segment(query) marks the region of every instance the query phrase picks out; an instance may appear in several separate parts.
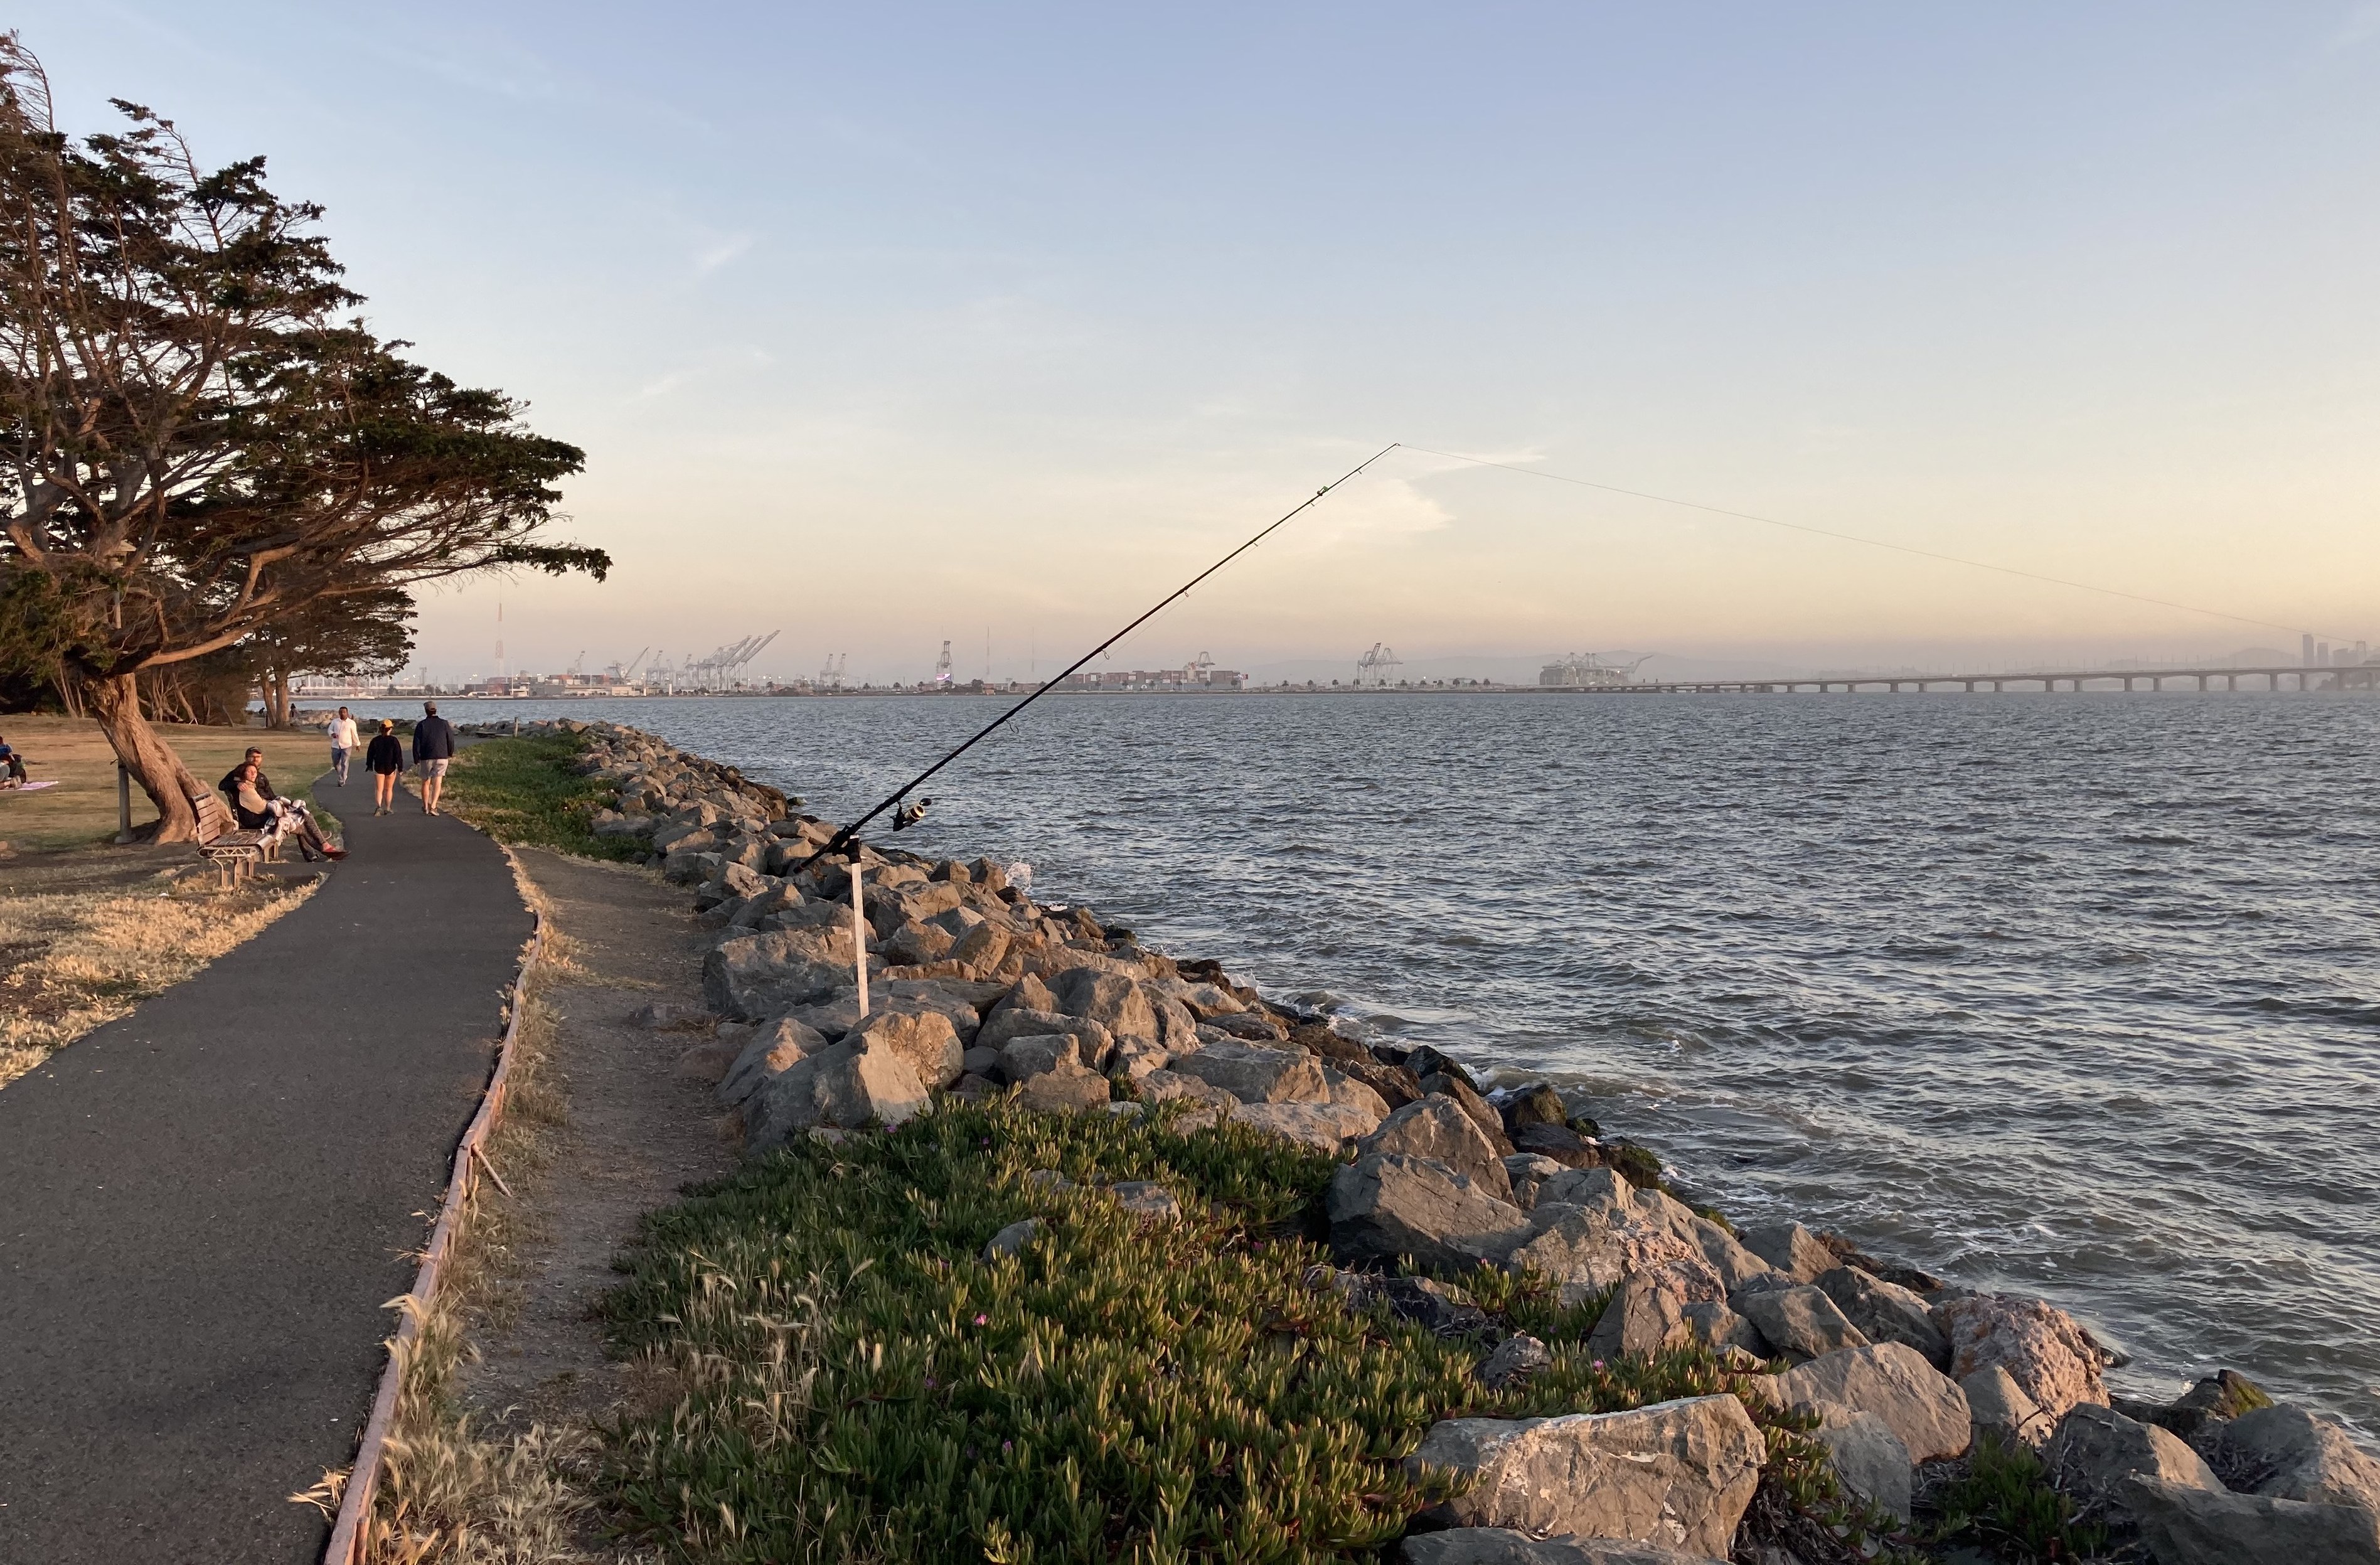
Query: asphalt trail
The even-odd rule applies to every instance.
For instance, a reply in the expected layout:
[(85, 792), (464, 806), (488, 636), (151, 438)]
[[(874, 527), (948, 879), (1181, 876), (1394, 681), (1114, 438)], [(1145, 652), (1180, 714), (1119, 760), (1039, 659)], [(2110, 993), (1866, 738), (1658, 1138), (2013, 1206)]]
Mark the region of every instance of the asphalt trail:
[(346, 824), (351, 855), (308, 903), (194, 978), (74, 1044), (0, 1092), (0, 1563), (38, 1565), (305, 1561), (319, 1558), (328, 1526), (288, 1497), (350, 1461), (394, 1319), (382, 1304), (407, 1290), (455, 1146), (491, 1067), (504, 995), (531, 923), (498, 847), (452, 818), (429, 819), (401, 792), (397, 815), (372, 819), (370, 782), (358, 767), (349, 787), (317, 790)]

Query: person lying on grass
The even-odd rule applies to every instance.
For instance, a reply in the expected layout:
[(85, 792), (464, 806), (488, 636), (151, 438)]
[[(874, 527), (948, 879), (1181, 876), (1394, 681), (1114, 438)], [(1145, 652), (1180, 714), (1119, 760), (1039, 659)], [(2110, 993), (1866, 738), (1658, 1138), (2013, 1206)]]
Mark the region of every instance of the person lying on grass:
[(290, 831), (298, 836), (303, 859), (310, 863), (320, 855), (337, 861), (346, 856), (345, 850), (329, 844), (304, 803), (271, 795), (260, 764), (253, 759), (243, 762), (225, 782), (231, 784), (227, 791), (237, 819), (242, 830)]

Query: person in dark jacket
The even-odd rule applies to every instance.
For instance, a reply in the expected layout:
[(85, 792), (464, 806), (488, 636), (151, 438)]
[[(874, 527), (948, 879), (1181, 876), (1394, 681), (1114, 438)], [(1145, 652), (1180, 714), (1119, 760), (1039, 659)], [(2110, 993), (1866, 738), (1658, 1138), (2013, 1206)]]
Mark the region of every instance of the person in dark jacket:
[[(278, 797), (262, 769), (262, 750), (252, 746), (245, 753), (242, 762), (233, 768), (218, 784), (218, 788), (225, 796), (235, 813), (238, 813), (240, 807), (237, 795), (244, 782), (250, 786), (262, 799), (271, 800)], [(252, 780), (245, 778), (244, 774), (249, 767), (256, 768)], [(257, 828), (244, 825), (242, 829), (252, 830)]]
[(395, 737), (394, 721), (382, 719), (379, 733), (370, 742), (365, 757), (367, 769), (373, 776), (376, 789), (375, 816), (391, 814), (397, 779), (407, 766), (403, 743)]
[(437, 816), (443, 780), (455, 749), (455, 735), (451, 724), (438, 716), (435, 701), (424, 702), (424, 718), (415, 725), (411, 754), (420, 772), (423, 813)]

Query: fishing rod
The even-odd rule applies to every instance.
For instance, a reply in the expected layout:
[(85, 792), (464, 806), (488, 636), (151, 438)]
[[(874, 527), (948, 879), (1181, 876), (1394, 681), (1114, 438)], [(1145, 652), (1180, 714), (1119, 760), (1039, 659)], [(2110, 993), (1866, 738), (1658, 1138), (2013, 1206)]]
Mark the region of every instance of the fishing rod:
[(1028, 695), (848, 825), (843, 828), (824, 845), (788, 873), (788, 878), (799, 875), (820, 861), (837, 855), (852, 843), (857, 831), (889, 808), (894, 809), (894, 831), (903, 830), (922, 817), (926, 801), (913, 807), (903, 803), (913, 791), (1099, 656), (1291, 520), (1399, 446), (1392, 443), (1322, 488), (1200, 573)]

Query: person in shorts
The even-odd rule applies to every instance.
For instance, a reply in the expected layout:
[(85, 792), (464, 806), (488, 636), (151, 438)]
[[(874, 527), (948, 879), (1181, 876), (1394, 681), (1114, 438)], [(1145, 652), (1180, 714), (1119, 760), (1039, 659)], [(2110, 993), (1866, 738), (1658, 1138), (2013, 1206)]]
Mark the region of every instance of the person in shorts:
[(358, 744), (358, 725), (346, 708), (342, 705), (325, 728), (331, 747), (332, 766), (338, 785), (343, 787), (348, 782), (349, 757)]
[(396, 782), (407, 765), (403, 743), (395, 736), (394, 720), (381, 719), (379, 733), (371, 741), (367, 750), (365, 763), (375, 782), (375, 817), (392, 814)]
[(424, 702), (424, 717), (415, 725), (411, 753), (421, 778), (422, 808), (425, 815), (437, 816), (445, 774), (455, 749), (455, 736), (451, 724), (438, 716), (435, 701)]

